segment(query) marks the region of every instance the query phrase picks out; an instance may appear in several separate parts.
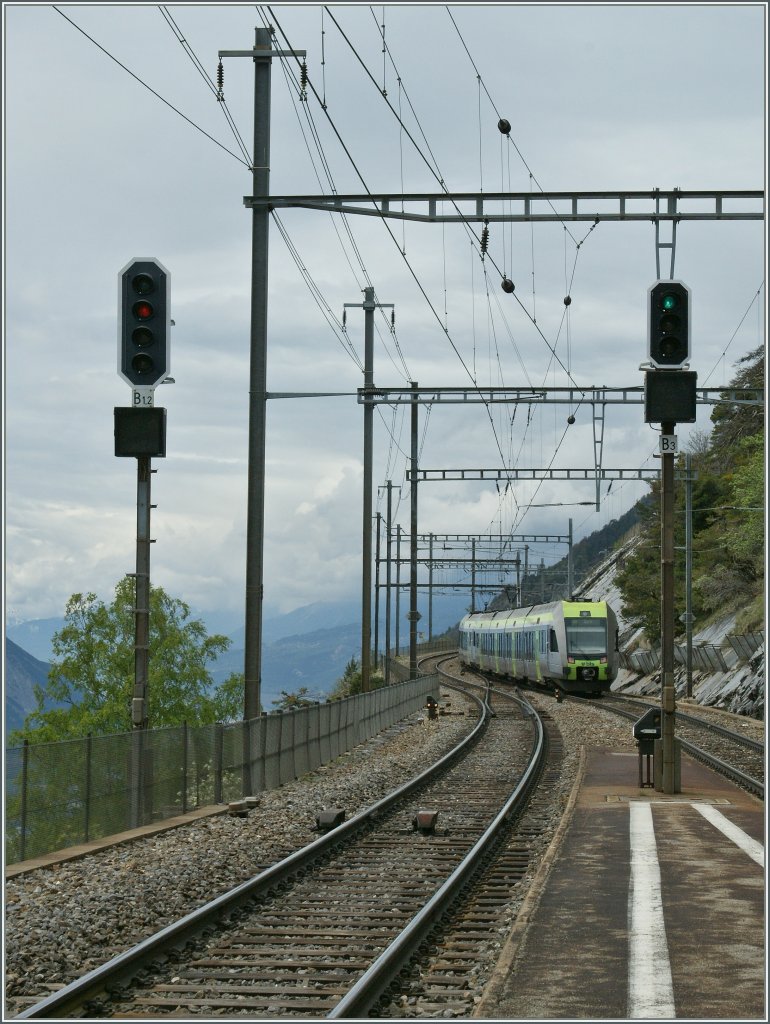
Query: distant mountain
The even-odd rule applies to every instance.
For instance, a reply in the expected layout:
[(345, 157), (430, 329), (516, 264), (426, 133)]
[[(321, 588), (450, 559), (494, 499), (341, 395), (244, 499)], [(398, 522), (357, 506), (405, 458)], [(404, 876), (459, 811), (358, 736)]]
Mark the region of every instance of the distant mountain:
[[(317, 602), (297, 608), (290, 612), (277, 616), (266, 617), (263, 621), (263, 643), (271, 643), (287, 637), (297, 636), (329, 629), (335, 629), (349, 624), (358, 620), (360, 615), (360, 601), (336, 601), (334, 602)], [(244, 627), (237, 631), (229, 634), (237, 645), (242, 647), (244, 639)]]
[[(273, 616), (263, 621), (262, 704), (265, 711), (273, 710), (272, 701), (280, 698), (281, 691), (294, 692), (303, 687), (321, 699), (335, 686), (351, 658), (361, 661), (360, 601), (315, 602), (279, 616)], [(51, 638), (64, 624), (64, 618), (31, 620), (8, 627), (6, 633), (8, 679), (6, 687), (6, 732), (21, 726), (25, 716), (35, 707), (32, 688), (34, 682), (45, 684), (51, 658)], [(437, 596), (433, 600), (433, 635), (438, 636), (461, 619), (470, 600), (468, 592)], [(244, 672), (244, 630), (242, 626), (230, 632), (221, 625), (219, 629), (233, 640), (231, 648), (210, 666), (214, 683), (220, 683), (231, 674)], [(408, 644), (408, 596), (402, 593), (399, 605), (399, 643), (402, 648)], [(427, 595), (420, 592), (418, 606), (422, 617), (418, 624), (419, 640), (427, 639), (429, 630), (429, 608)], [(380, 597), (379, 649), (382, 654), (385, 644), (385, 599)], [(391, 611), (391, 645), (396, 644), (396, 607), (394, 598)], [(206, 612), (194, 612), (195, 617), (207, 622)]]
[[(261, 700), (264, 711), (273, 710), (273, 700), (280, 699), (281, 692), (294, 693), (304, 687), (314, 699), (323, 699), (335, 685), (351, 658), (360, 659), (361, 629), (359, 622), (287, 637), (263, 645), (262, 658), (262, 687)], [(220, 683), (233, 672), (244, 672), (244, 649), (231, 648), (227, 653), (219, 657), (211, 669), (214, 682)]]
[(16, 624), (6, 626), (6, 637), (35, 658), (44, 662), (50, 661), (52, 657), (51, 641), (54, 634), (64, 626), (66, 620), (62, 617), (31, 620)]
[(22, 727), (26, 717), (36, 706), (34, 691), (34, 685), (44, 686), (47, 680), (50, 664), (37, 659), (6, 637), (5, 686), (5, 734)]

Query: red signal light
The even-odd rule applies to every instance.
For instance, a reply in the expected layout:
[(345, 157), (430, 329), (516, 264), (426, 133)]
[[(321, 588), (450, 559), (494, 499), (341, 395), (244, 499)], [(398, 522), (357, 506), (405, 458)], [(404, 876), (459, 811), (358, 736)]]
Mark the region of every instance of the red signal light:
[(154, 312), (152, 304), (146, 301), (139, 301), (133, 305), (133, 313), (136, 318), (140, 320), (146, 320), (152, 318)]

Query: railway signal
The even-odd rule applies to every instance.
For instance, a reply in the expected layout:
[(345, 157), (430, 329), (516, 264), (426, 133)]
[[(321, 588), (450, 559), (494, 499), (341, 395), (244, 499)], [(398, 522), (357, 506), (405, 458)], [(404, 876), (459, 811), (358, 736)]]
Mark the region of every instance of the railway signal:
[(170, 275), (159, 261), (149, 258), (134, 258), (119, 272), (118, 374), (135, 388), (153, 388), (167, 376), (169, 370), (170, 309), (169, 295)]
[(651, 363), (655, 368), (663, 370), (681, 370), (689, 364), (690, 352), (690, 289), (680, 281), (658, 281), (648, 289), (648, 326), (649, 358)]

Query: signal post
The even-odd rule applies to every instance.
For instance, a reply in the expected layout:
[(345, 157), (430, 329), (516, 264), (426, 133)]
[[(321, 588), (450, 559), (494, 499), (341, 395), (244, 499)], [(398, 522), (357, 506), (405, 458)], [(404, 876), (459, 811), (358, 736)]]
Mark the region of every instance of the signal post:
[(674, 646), (675, 620), (674, 557), (674, 466), (677, 450), (676, 423), (696, 422), (696, 373), (688, 370), (690, 354), (690, 290), (681, 281), (658, 281), (648, 289), (648, 362), (645, 375), (645, 422), (660, 423), (661, 498), (661, 738), (655, 741), (655, 789), (669, 794), (681, 791), (681, 750), (675, 735), (675, 705)]
[(134, 600), (135, 630), (134, 687), (131, 708), (134, 741), (132, 745), (132, 788), (131, 824), (134, 828), (146, 821), (150, 806), (150, 769), (144, 744), (144, 731), (148, 726), (149, 641), (150, 631), (150, 571), (151, 457), (166, 457), (166, 409), (154, 407), (154, 390), (166, 377), (169, 371), (170, 311), (170, 275), (159, 261), (149, 258), (134, 258), (120, 271), (118, 277), (118, 374), (132, 387), (132, 406), (114, 408), (115, 456), (137, 458), (137, 525)]

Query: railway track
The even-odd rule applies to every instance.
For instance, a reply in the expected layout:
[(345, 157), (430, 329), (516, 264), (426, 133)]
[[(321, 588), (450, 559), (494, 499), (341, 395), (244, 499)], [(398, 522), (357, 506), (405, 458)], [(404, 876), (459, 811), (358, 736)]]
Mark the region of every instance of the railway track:
[[(559, 799), (564, 749), (558, 728), (548, 714), (539, 709), (546, 743), (546, 754), (539, 785), (513, 827), (507, 830), (487, 857), (485, 866), (467, 888), (463, 900), (445, 916), (410, 964), (390, 985), (370, 1015), (384, 1018), (471, 1017), (485, 979), (498, 957), (501, 943), (507, 935), (528, 889), (533, 867), (550, 842), (561, 807)], [(489, 691), (493, 707), (508, 696), (502, 689), (494, 688)], [(460, 678), (458, 662), (454, 678)]]
[[(129, 1018), (166, 1016), (345, 1017), (365, 1015), (378, 1004), (384, 1014), (414, 973), (413, 961), (419, 950), (428, 957), (452, 905), (478, 889), (480, 873), (529, 798), (548, 753), (543, 724), (532, 707), (524, 701), (499, 692), (492, 698), (474, 697), (479, 720), (476, 729), (435, 767), (266, 871), (22, 1012), (18, 1018), (77, 1016)], [(497, 880), (526, 871), (526, 838), (517, 850), (507, 850), (497, 869)], [(483, 925), (472, 913), (461, 927), (467, 941)], [(454, 971), (455, 978), (475, 960), (470, 951), (464, 966)], [(440, 986), (437, 963), (433, 965), (434, 985)]]
[[(688, 712), (676, 711), (676, 734), (684, 751), (748, 791), (764, 799), (765, 743), (717, 723), (705, 710), (688, 709)], [(591, 702), (595, 708), (636, 721), (647, 708), (660, 706), (649, 702), (616, 694), (605, 694), (601, 701)], [(517, 682), (517, 687), (524, 692), (545, 693), (544, 689)], [(486, 673), (478, 674), (490, 683), (495, 678)], [(498, 681), (498, 685), (511, 687), (512, 683)]]
[[(694, 713), (676, 711), (676, 735), (680, 742), (683, 750), (752, 793), (764, 798), (764, 743), (760, 742)], [(640, 708), (659, 706), (612, 695), (603, 701), (603, 706), (609, 711), (634, 720), (640, 717)]]

